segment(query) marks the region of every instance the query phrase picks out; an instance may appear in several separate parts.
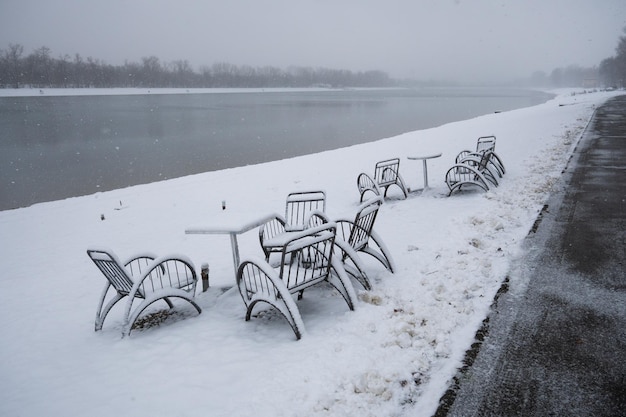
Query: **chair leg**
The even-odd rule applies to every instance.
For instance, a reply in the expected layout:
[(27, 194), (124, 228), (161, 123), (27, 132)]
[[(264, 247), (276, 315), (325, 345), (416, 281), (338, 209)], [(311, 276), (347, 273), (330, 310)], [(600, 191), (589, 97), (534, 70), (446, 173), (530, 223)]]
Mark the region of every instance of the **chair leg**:
[(402, 191), (404, 195), (405, 199), (408, 198), (408, 190), (402, 177), (401, 177), (399, 173), (397, 179), (398, 180), (398, 184)]
[(95, 331), (98, 331), (102, 329), (104, 321), (109, 312), (115, 304), (124, 298), (125, 296), (118, 293), (108, 302), (106, 306), (102, 310), (102, 305), (104, 301), (104, 297), (106, 296), (106, 289), (101, 300), (96, 314), (95, 325)]
[(353, 287), (341, 263), (336, 257), (331, 260), (332, 266), (332, 270), (334, 270), (336, 274), (330, 274), (327, 281), (340, 292), (351, 310), (355, 309), (357, 297)]
[(240, 265), (237, 276), (237, 284), (241, 295), (247, 310), (245, 320), (249, 322), (254, 306), (259, 302), (264, 302), (274, 307), (285, 317), (295, 334), (298, 340), (305, 334), (305, 327), (295, 301), (285, 284), (278, 276), (275, 271), (271, 270), (269, 265), (258, 264), (254, 262), (248, 261)]
[(375, 251), (369, 244), (365, 247), (364, 251), (379, 260), (390, 272), (394, 273), (396, 269), (395, 263), (391, 254), (391, 253), (385, 244), (380, 236), (373, 230), (370, 233), (370, 242), (374, 242), (378, 248), (379, 252)]
[[(365, 290), (371, 290), (371, 284), (368, 278), (361, 260), (359, 256), (353, 248), (344, 241), (340, 239), (335, 240), (335, 244), (340, 250), (337, 256), (341, 256), (344, 268), (347, 273), (352, 276), (362, 285)], [(351, 265), (347, 264), (349, 260), (353, 264)]]

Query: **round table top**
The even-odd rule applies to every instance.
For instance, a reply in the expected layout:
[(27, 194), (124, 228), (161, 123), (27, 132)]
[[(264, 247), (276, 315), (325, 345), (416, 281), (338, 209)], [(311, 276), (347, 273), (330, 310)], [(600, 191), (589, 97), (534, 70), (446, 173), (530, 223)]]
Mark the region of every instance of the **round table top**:
[(408, 156), (407, 159), (412, 160), (420, 160), (437, 158), (442, 156), (442, 153), (437, 153), (439, 154), (435, 154), (424, 156)]

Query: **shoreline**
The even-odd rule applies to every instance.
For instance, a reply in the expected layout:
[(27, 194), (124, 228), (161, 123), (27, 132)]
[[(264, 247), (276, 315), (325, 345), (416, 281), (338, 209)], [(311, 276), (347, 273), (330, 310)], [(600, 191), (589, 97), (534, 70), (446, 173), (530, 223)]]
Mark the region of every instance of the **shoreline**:
[[(210, 171), (232, 168), (322, 152), (379, 140), (516, 108), (530, 107), (553, 98), (554, 94), (540, 94), (541, 98), (531, 99), (536, 93), (525, 90), (435, 88), (422, 90), (374, 89), (313, 89), (60, 89), (46, 90), (40, 97), (35, 89), (13, 90), (23, 98), (0, 98), (5, 109), (33, 106), (42, 109), (59, 109), (50, 116), (24, 114), (14, 119), (3, 132), (6, 162), (3, 169), (4, 192), (0, 183), (0, 193), (5, 195), (2, 210), (8, 210), (48, 201), (53, 201)], [(148, 106), (163, 107), (163, 111), (128, 114), (124, 106), (125, 100), (142, 103), (135, 110)], [(108, 113), (85, 111), (93, 100), (119, 103)], [(185, 168), (167, 161), (158, 150), (172, 148), (179, 159), (186, 161)], [(239, 103), (254, 102), (257, 107), (252, 111), (245, 107), (214, 106), (222, 100)], [(185, 147), (176, 142), (181, 130), (181, 119), (194, 128), (185, 132)], [(206, 102), (212, 103), (171, 110), (168, 103)], [(264, 109), (266, 116), (279, 118), (280, 125), (267, 124), (257, 109)], [(81, 163), (92, 159), (88, 175), (80, 175)], [(20, 150), (26, 134), (31, 147)], [(137, 165), (138, 157), (147, 158), (151, 163)], [(32, 121), (29, 130), (25, 130), (23, 119)], [(143, 147), (139, 148), (131, 138), (140, 138)], [(92, 142), (78, 141), (77, 137), (91, 137)], [(100, 154), (95, 155), (92, 146), (102, 147)], [(43, 154), (29, 151), (38, 147), (44, 150)], [(205, 155), (206, 146), (216, 148)], [(427, 102), (436, 104), (430, 108), (421, 104)], [(52, 161), (46, 155), (56, 154)], [(82, 120), (89, 120), (90, 129)], [(43, 164), (48, 169), (37, 169)], [(109, 160), (106, 166), (100, 160)]]
[(140, 88), (115, 87), (111, 88), (18, 88), (0, 88), (0, 98), (21, 97), (45, 97), (74, 96), (98, 96), (121, 95), (158, 95), (211, 94), (258, 93), (312, 92), (370, 91), (417, 90), (436, 90), (465, 89), (488, 90), (512, 90), (535, 91), (556, 95), (553, 91), (541, 88), (529, 87), (501, 86), (426, 86), (424, 87), (362, 87), (332, 88), (318, 87), (300, 88), (282, 87), (260, 88), (237, 88), (233, 87), (223, 88)]

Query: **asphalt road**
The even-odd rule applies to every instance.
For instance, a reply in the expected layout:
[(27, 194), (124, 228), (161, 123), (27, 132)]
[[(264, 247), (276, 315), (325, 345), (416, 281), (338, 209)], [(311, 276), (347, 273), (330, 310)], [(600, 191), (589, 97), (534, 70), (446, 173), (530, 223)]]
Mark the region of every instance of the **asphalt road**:
[(466, 356), (465, 363), (442, 400), (435, 416), (626, 416), (626, 94), (609, 100), (597, 110), (565, 170), (557, 190), (552, 195), (525, 242), (526, 254), (514, 267), (494, 302), (491, 313), (477, 335), (476, 342)]

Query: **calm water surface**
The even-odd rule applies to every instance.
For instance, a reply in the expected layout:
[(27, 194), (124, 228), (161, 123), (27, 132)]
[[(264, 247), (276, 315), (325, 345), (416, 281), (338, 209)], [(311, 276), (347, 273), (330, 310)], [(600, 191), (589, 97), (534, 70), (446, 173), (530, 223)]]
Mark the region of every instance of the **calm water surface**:
[(0, 210), (23, 207), (39, 202), (50, 201), (209, 171), (275, 160), (363, 143), (494, 112), (536, 105), (550, 98), (547, 94), (523, 90), (469, 89), (364, 90), (182, 94), (115, 95), (111, 96), (0, 97)]

